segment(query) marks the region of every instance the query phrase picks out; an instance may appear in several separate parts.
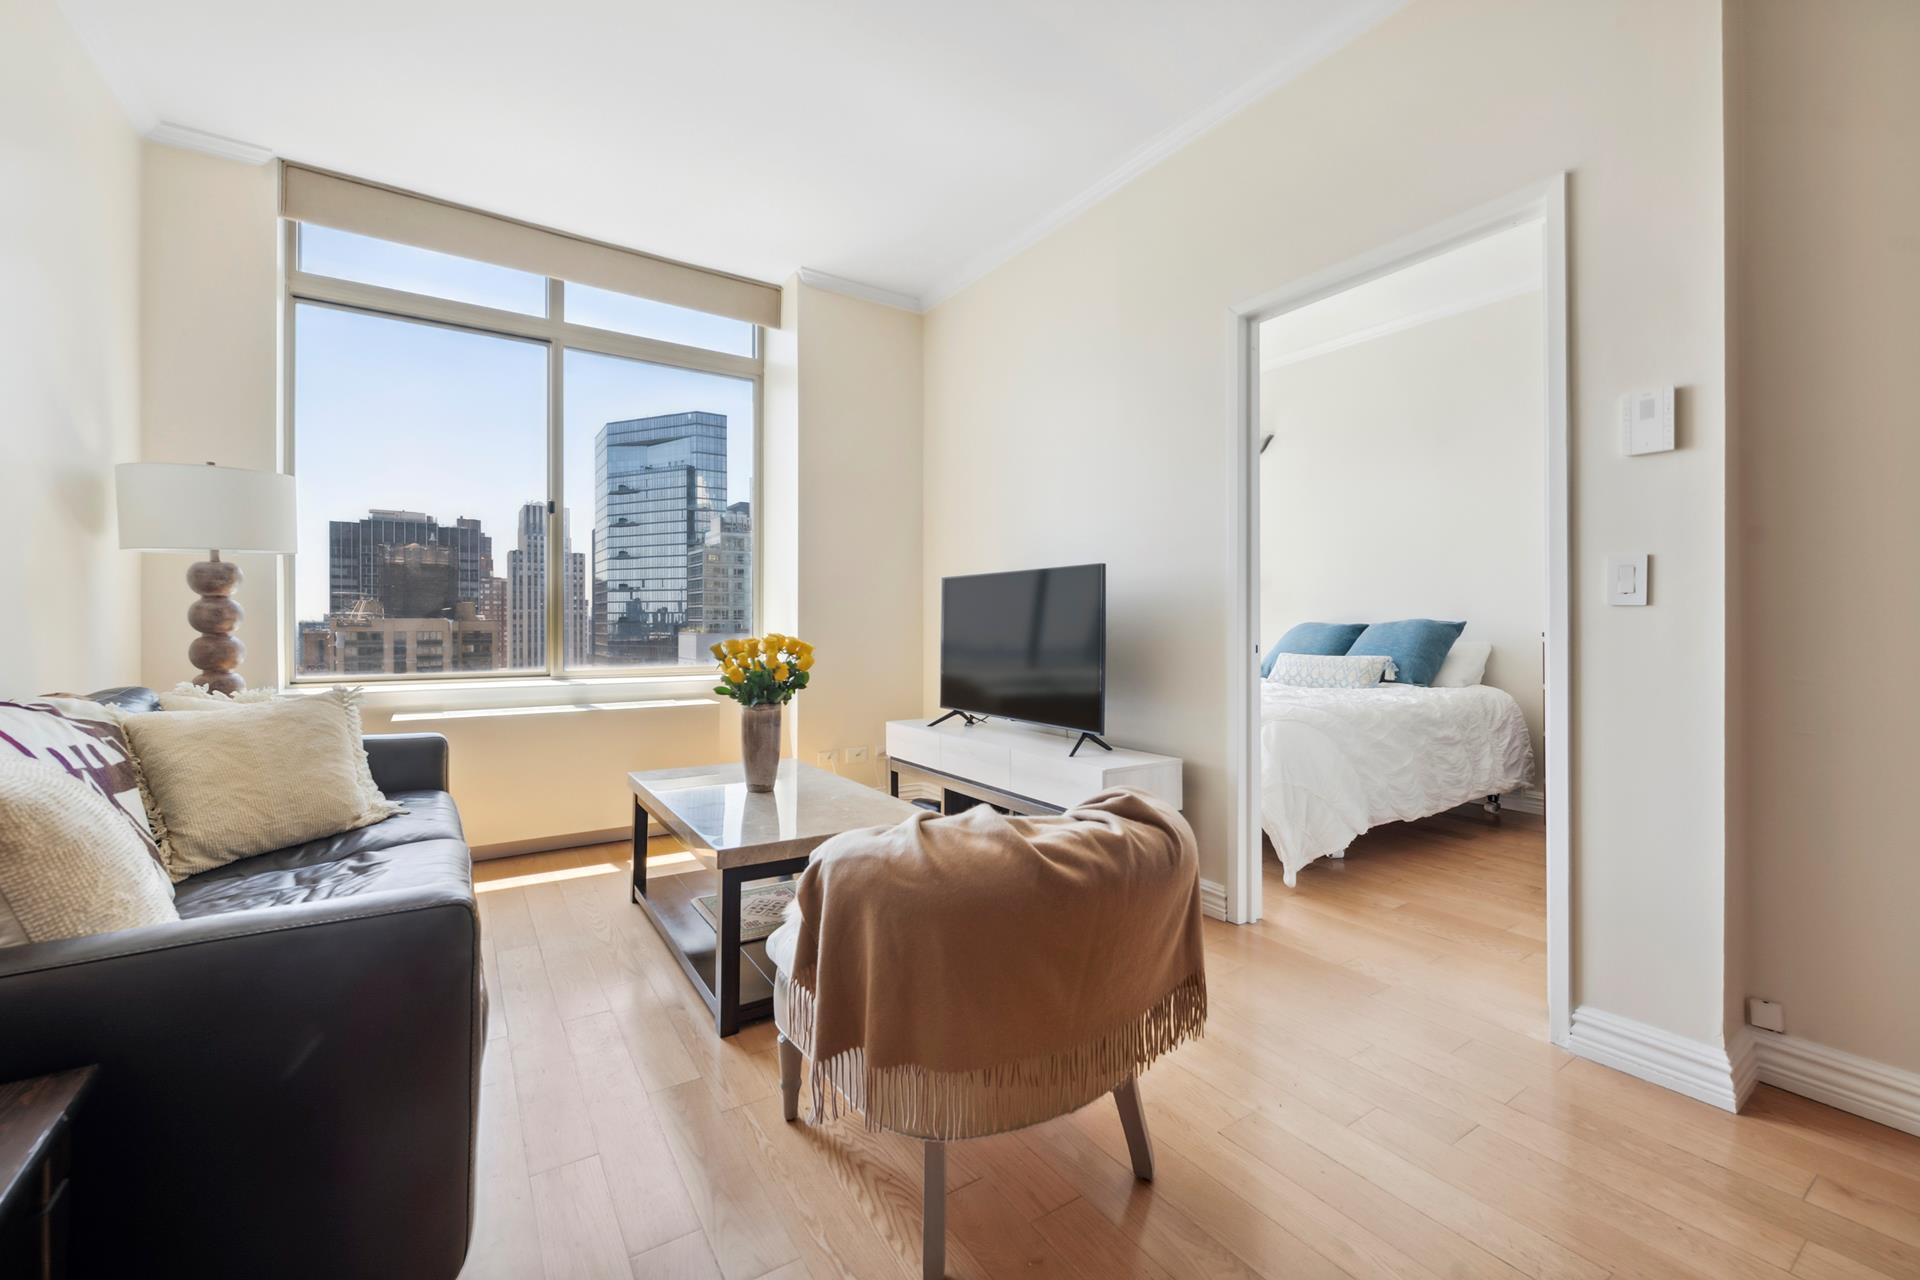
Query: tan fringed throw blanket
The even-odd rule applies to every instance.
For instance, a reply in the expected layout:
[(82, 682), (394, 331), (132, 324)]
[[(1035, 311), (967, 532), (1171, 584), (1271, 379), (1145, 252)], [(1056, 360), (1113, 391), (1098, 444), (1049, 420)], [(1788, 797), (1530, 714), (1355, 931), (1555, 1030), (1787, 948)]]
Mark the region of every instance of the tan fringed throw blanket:
[(811, 1059), (814, 1118), (824, 1114), (828, 1084), (874, 1127), (942, 1140), (983, 1136), (1039, 1123), (1094, 1101), (1203, 1028), (1206, 998), (1196, 846), (1190, 827), (1175, 810), (1137, 792), (1110, 789), (1061, 816), (1008, 818), (982, 805), (950, 818), (921, 813), (893, 828), (847, 832), (820, 846), (798, 884), (801, 921), (787, 1005), (788, 1034)]

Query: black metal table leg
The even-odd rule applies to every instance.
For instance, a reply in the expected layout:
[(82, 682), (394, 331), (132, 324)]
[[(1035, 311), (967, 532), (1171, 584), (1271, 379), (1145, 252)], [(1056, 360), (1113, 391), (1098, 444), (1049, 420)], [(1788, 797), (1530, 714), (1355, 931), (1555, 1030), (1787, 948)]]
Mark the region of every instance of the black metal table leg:
[(717, 998), (716, 1021), (719, 1036), (725, 1038), (736, 1034), (740, 1027), (741, 901), (745, 872), (739, 868), (721, 871), (718, 919), (718, 943), (714, 960)]
[(646, 866), (648, 831), (648, 814), (636, 797), (633, 808), (632, 847), (633, 859), (631, 901), (637, 902), (646, 893)]

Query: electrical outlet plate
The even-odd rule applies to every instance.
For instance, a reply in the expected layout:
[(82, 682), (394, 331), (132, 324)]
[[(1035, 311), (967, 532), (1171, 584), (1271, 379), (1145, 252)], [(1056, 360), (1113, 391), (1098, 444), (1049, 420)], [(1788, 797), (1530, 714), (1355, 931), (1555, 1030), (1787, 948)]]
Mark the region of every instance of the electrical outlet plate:
[(836, 752), (832, 750), (827, 750), (816, 753), (816, 764), (819, 768), (831, 770), (835, 768), (837, 756)]
[(1784, 1007), (1779, 1003), (1752, 996), (1748, 1001), (1748, 1023), (1758, 1028), (1775, 1032), (1784, 1032)]
[(869, 748), (865, 746), (852, 746), (844, 749), (844, 758), (850, 764), (865, 763), (869, 755)]

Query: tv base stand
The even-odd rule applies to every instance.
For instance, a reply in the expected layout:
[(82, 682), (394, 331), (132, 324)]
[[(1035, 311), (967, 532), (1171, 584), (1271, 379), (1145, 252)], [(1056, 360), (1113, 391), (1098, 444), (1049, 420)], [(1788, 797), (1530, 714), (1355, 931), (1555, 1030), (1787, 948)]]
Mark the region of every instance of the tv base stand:
[(1181, 759), (1111, 746), (1093, 735), (1085, 734), (1104, 750), (1084, 756), (1074, 754), (1083, 743), (1064, 732), (1010, 723), (976, 721), (971, 724), (949, 721), (932, 726), (918, 720), (894, 721), (885, 726), (890, 780), (896, 795), (903, 775), (920, 790), (940, 795), (945, 790), (1017, 812), (1058, 812), (1074, 806), (1111, 787), (1127, 787), (1152, 795), (1178, 809), (1183, 807)]
[(1113, 748), (1099, 737), (1091, 732), (1083, 731), (1068, 753), (1069, 757), (1074, 757), (1082, 745), (1091, 742), (1104, 750), (1111, 752)]
[(968, 712), (960, 710), (949, 710), (925, 727), (934, 728), (957, 716), (961, 718), (968, 727), (985, 722), (988, 717), (976, 716)]

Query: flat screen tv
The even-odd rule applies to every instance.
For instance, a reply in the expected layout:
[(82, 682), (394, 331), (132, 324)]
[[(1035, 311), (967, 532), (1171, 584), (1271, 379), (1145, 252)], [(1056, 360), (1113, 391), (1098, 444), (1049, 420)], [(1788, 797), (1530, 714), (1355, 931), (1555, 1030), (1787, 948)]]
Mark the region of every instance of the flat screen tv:
[(1105, 565), (1085, 565), (951, 577), (943, 580), (940, 703), (950, 711), (1022, 721), (1096, 734), (1104, 732), (1105, 618)]

